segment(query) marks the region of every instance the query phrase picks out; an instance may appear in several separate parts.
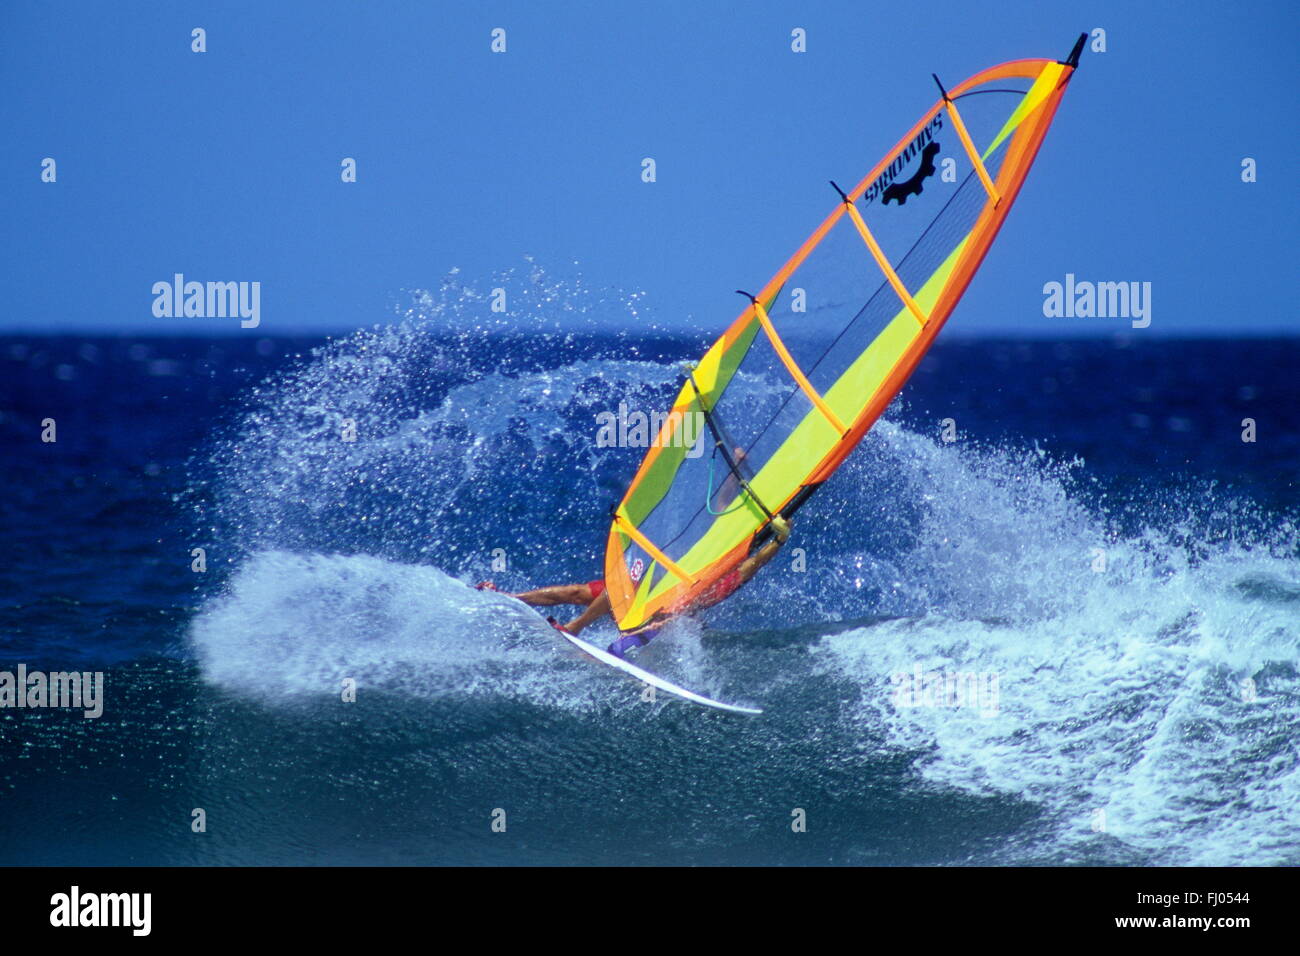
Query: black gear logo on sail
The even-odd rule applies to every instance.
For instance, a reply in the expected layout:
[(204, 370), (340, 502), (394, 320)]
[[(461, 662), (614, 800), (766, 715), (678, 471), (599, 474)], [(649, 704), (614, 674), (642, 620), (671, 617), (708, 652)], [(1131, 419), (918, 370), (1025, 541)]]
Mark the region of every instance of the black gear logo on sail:
[(932, 141), (922, 150), (919, 167), (907, 181), (893, 183), (885, 189), (881, 201), (883, 206), (893, 200), (900, 206), (904, 205), (909, 196), (920, 195), (923, 190), (924, 181), (936, 172), (934, 159), (941, 149), (937, 141)]
[[(878, 197), (883, 204), (893, 198), (901, 207), (909, 196), (918, 195), (922, 192), (924, 181), (934, 174), (936, 170), (934, 161), (940, 150), (935, 135), (944, 128), (942, 114), (936, 114), (927, 126), (902, 150), (898, 153), (863, 194), (862, 201), (868, 205)], [(894, 181), (915, 159), (919, 161), (916, 170), (908, 180), (900, 182)]]

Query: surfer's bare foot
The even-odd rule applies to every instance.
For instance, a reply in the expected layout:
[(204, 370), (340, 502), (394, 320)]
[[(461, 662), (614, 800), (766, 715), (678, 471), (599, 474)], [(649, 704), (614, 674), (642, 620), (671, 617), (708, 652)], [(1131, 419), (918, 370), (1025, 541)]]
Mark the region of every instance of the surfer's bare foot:
[(496, 592), (498, 589), (493, 581), (483, 581), (474, 586), (476, 590), (485, 591), (483, 590)]

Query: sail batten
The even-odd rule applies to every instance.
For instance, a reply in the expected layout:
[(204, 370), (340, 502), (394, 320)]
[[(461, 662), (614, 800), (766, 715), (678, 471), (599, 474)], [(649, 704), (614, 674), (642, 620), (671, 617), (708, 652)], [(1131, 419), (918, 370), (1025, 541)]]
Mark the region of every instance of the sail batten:
[(849, 431), (813, 387), (807, 377), (797, 365), (782, 341), (761, 303), (755, 301), (754, 308), (760, 323), (767, 336), (787, 370), (813, 404), (836, 430), (843, 434)]

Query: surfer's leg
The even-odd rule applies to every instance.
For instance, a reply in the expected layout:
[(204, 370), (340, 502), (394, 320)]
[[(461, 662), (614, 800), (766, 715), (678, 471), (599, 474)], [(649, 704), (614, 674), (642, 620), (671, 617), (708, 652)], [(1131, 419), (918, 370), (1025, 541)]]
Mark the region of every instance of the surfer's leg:
[(610, 613), (610, 604), (607, 590), (592, 600), (582, 614), (564, 626), (565, 630), (572, 634), (576, 635), (584, 628), (606, 614)]
[(592, 603), (591, 593), (586, 585), (562, 585), (542, 588), (511, 595), (531, 606), (550, 606), (562, 604), (587, 605)]

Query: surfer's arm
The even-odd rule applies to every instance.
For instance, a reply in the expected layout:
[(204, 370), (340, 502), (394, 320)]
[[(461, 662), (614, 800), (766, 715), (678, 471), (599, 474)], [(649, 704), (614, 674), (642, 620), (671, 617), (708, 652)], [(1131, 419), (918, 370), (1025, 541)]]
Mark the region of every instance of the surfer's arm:
[(758, 551), (745, 559), (738, 568), (739, 577), (742, 584), (750, 580), (762, 566), (772, 559), (788, 538), (790, 530), (788, 522), (778, 516), (771, 524), (773, 535)]

